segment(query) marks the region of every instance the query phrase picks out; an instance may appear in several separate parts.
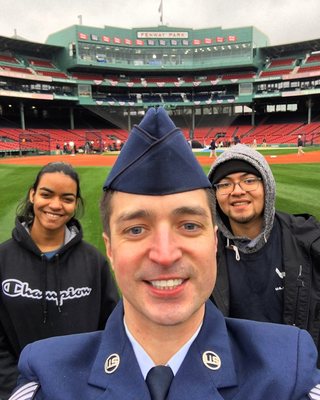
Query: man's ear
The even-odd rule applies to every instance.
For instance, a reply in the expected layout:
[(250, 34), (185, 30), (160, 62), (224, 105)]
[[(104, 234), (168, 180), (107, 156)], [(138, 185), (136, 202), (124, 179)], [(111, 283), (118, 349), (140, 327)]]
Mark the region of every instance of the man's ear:
[(215, 249), (217, 253), (218, 241), (218, 228), (216, 224), (214, 227), (215, 243)]
[(106, 254), (109, 259), (111, 263), (112, 268), (113, 268), (112, 263), (113, 265), (113, 260), (111, 246), (111, 240), (108, 235), (104, 232), (103, 233), (103, 238), (105, 245), (106, 250)]

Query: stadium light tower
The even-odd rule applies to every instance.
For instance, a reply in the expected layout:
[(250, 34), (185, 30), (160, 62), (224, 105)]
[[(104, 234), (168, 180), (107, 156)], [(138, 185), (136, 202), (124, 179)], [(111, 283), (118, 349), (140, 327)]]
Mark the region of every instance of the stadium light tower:
[(78, 15), (79, 23), (79, 25), (82, 25), (82, 15)]

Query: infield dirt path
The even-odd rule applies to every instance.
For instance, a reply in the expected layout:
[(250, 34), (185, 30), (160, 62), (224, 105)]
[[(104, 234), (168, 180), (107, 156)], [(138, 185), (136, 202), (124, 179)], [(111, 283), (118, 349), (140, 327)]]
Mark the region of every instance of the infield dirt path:
[[(58, 155), (38, 156), (18, 157), (6, 158), (0, 159), (0, 164), (30, 165), (37, 165), (41, 166), (51, 162), (59, 161), (68, 162), (74, 166), (112, 166), (117, 158), (117, 155), (100, 155), (79, 154), (75, 155)], [(303, 163), (320, 163), (320, 151), (306, 153), (300, 156), (296, 154), (282, 155), (266, 155), (265, 157), (269, 164), (280, 164)], [(202, 155), (197, 158), (202, 165), (210, 166), (214, 159)]]

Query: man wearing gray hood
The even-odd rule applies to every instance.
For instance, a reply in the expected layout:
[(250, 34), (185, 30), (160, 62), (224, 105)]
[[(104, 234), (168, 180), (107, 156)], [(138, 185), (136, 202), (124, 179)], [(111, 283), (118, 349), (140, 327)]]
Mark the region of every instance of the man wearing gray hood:
[(214, 215), (218, 228), (218, 273), (216, 285), (211, 298), (225, 316), (294, 325), (309, 331), (313, 338), (318, 349), (320, 348), (320, 223), (313, 217), (307, 214), (292, 215), (275, 210), (275, 181), (269, 165), (261, 154), (245, 145), (239, 143), (223, 153), (212, 166), (208, 176), (213, 186), (215, 195)]

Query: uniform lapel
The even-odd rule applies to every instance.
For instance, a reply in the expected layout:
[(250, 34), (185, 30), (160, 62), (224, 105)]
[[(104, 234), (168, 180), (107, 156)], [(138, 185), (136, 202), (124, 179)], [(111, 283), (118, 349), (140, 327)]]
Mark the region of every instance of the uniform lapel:
[(204, 322), (198, 336), (192, 345), (189, 351), (172, 383), (169, 394), (168, 400), (197, 399), (214, 399), (218, 400), (224, 398), (219, 394), (219, 390), (224, 389), (233, 388), (237, 386), (237, 377), (224, 318), (212, 303), (208, 302), (206, 305), (206, 312)]
[[(149, 392), (140, 370), (130, 342), (128, 339), (123, 326), (123, 306), (121, 301), (116, 308), (108, 320), (106, 328), (103, 333), (101, 343), (88, 380), (89, 384), (100, 388), (104, 393), (97, 399), (124, 400), (122, 399), (131, 400), (150, 400)], [(109, 361), (106, 368), (106, 360), (110, 360)]]
[[(220, 389), (233, 388), (237, 386), (237, 377), (229, 343), (229, 339), (224, 317), (209, 300), (206, 305), (206, 310), (204, 322), (198, 336), (191, 347), (171, 385), (168, 400), (203, 399), (213, 398), (217, 400), (224, 398), (218, 393)], [(150, 396), (131, 345), (126, 335), (123, 324), (123, 306), (121, 301), (107, 322), (107, 327), (103, 333), (101, 343), (89, 377), (89, 385), (101, 388), (101, 395), (97, 399), (102, 400), (150, 400)], [(110, 362), (107, 368), (109, 374), (105, 370), (105, 365), (108, 358)]]

